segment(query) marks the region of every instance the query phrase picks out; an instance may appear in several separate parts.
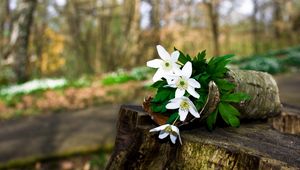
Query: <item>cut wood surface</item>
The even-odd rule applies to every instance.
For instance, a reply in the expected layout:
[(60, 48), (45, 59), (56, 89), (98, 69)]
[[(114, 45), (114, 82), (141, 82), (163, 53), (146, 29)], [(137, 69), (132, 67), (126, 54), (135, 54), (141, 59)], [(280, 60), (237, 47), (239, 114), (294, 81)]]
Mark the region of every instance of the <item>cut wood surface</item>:
[(295, 106), (284, 105), (288, 107), (285, 107), (280, 115), (270, 119), (271, 124), (272, 122), (272, 127), (277, 130), (281, 132), (286, 133), (298, 135), (300, 135), (300, 108)]
[(167, 139), (163, 140), (158, 139), (157, 134), (149, 133), (149, 129), (155, 127), (155, 125), (148, 115), (138, 106), (127, 105), (121, 107), (119, 114), (117, 129), (117, 133), (115, 145), (115, 149), (108, 164), (107, 169), (201, 169), (300, 169), (300, 136), (285, 134), (271, 128), (271, 124), (266, 121), (259, 121), (248, 123), (242, 123), (240, 128), (230, 128), (232, 127), (216, 128), (213, 132), (209, 132), (203, 127), (194, 126), (190, 129), (181, 129), (182, 145), (178, 144), (174, 145)]

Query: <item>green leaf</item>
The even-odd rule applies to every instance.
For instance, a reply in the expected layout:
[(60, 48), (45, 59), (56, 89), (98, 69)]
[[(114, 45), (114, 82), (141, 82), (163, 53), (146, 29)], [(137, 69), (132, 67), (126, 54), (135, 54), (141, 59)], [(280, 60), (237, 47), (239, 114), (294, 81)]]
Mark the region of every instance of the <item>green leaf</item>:
[(170, 95), (173, 93), (175, 93), (175, 89), (166, 87), (163, 87), (159, 88), (156, 95), (152, 101), (153, 102), (162, 102), (169, 99)]
[(218, 107), (222, 107), (222, 110), (226, 110), (227, 113), (230, 114), (237, 116), (240, 116), (240, 114), (238, 110), (233, 106), (231, 104), (224, 102), (222, 102), (218, 105), (221, 105)]
[(166, 102), (158, 103), (151, 103), (151, 110), (154, 112), (159, 113), (163, 113), (167, 111), (166, 106), (168, 102), (169, 101), (164, 101)]
[(208, 65), (207, 70), (210, 75), (214, 78), (223, 78), (225, 73), (229, 70), (227, 68), (226, 65), (231, 61), (230, 59), (235, 55), (230, 54), (228, 55), (226, 55), (218, 57), (213, 57), (208, 63)]
[(210, 114), (206, 120), (207, 126), (210, 131), (212, 131), (214, 124), (215, 126), (218, 110), (217, 108), (215, 111)]
[(179, 116), (178, 112), (176, 112), (172, 114), (169, 118), (166, 123), (168, 124), (172, 124), (177, 118)]
[(167, 82), (162, 80), (160, 80), (156, 82), (151, 85), (151, 87), (155, 88), (159, 88), (165, 86), (163, 85), (167, 85)]
[(214, 66), (218, 64), (220, 64), (224, 62), (228, 62), (226, 61), (234, 56), (233, 54), (227, 54), (227, 55), (216, 57), (211, 58), (211, 59), (208, 63), (209, 66)]
[(233, 94), (224, 95), (221, 97), (221, 101), (232, 102), (238, 103), (242, 101), (249, 100), (251, 98), (248, 94), (244, 93), (231, 93)]
[(204, 60), (205, 62), (206, 50), (203, 50), (203, 51), (197, 54), (197, 55), (193, 60), (193, 62), (202, 62)]
[(180, 63), (184, 64), (189, 61), (193, 62), (192, 61), (192, 60), (190, 56), (189, 55), (185, 55), (182, 51), (178, 50), (175, 46), (174, 49), (175, 51), (179, 51), (180, 54), (178, 60)]
[(239, 125), (239, 121), (237, 121), (238, 118), (236, 117), (240, 115), (239, 111), (231, 105), (227, 103), (222, 102), (220, 103), (219, 103), (218, 107), (220, 114), (222, 118), (227, 124), (232, 126), (234, 127), (238, 127)]
[(232, 83), (224, 79), (216, 79), (215, 81), (219, 89), (227, 91), (230, 91), (234, 89), (235, 88), (235, 84)]
[(192, 102), (196, 104), (195, 105), (197, 109), (198, 110), (202, 109), (202, 108), (204, 105), (206, 101), (207, 95), (207, 93), (201, 92), (200, 94), (200, 98), (198, 99), (194, 102)]
[(202, 87), (203, 85), (204, 84), (208, 84), (209, 81), (208, 80), (210, 77), (211, 76), (206, 73), (201, 73), (203, 74), (199, 74), (193, 77), (194, 79), (198, 81), (201, 85)]
[(207, 68), (207, 63), (205, 58), (206, 54), (206, 51), (205, 50), (203, 51), (202, 52), (197, 54), (198, 55), (194, 57), (192, 62), (193, 70), (193, 74), (196, 75), (201, 74), (205, 72)]
[(240, 122), (239, 118), (238, 118), (235, 116), (230, 116), (229, 118), (229, 122), (232, 127), (239, 127), (240, 126)]

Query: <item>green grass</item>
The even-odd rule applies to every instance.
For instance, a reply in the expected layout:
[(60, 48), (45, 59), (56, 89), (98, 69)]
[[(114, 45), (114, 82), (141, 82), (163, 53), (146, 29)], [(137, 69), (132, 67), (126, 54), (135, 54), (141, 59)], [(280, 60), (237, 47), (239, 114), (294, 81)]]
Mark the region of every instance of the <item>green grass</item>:
[(123, 70), (119, 70), (116, 72), (114, 72), (105, 76), (101, 81), (102, 84), (107, 86), (109, 85), (126, 83), (126, 82), (134, 80), (135, 81), (140, 81), (145, 80), (149, 78), (153, 72), (153, 70), (149, 68), (145, 67), (137, 67), (128, 72), (127, 72)]
[[(41, 97), (44, 92), (50, 89), (52, 90), (59, 91), (63, 92), (65, 89), (73, 87), (74, 88), (78, 88), (87, 87), (91, 85), (92, 81), (92, 79), (88, 77), (83, 77), (76, 80), (69, 80), (65, 85), (56, 87), (54, 88), (41, 88), (37, 89), (27, 92), (20, 92), (9, 94), (11, 93), (1, 94), (0, 92), (0, 101), (5, 102), (3, 103), (7, 106), (13, 107), (14, 106), (22, 100), (23, 96), (28, 95), (32, 95), (38, 98), (39, 97)], [(10, 87), (8, 86), (4, 87), (1, 88), (3, 88)]]
[(293, 47), (277, 50), (272, 50), (268, 52), (262, 54), (258, 54), (250, 56), (237, 60), (233, 61), (232, 64), (238, 66), (238, 68), (246, 70), (254, 70), (267, 72), (271, 74), (283, 73), (295, 68), (298, 69), (300, 68), (300, 46), (295, 46), (297, 47)]

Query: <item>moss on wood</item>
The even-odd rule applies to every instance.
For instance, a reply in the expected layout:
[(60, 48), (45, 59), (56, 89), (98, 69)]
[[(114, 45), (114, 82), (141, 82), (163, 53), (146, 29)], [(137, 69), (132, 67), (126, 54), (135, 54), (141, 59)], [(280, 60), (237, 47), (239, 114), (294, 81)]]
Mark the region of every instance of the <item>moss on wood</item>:
[(246, 124), (242, 124), (240, 128), (218, 128), (213, 132), (208, 132), (204, 127), (199, 127), (181, 132), (183, 141), (182, 145), (178, 144), (174, 145), (167, 139), (163, 140), (159, 140), (156, 134), (149, 133), (149, 129), (154, 127), (153, 122), (147, 114), (143, 111), (141, 107), (133, 106), (122, 106), (120, 110), (119, 116), (115, 150), (106, 169), (163, 169), (295, 169), (300, 168), (300, 145), (299, 147), (300, 139), (298, 136), (286, 135), (272, 129), (270, 124), (266, 122), (254, 122)]

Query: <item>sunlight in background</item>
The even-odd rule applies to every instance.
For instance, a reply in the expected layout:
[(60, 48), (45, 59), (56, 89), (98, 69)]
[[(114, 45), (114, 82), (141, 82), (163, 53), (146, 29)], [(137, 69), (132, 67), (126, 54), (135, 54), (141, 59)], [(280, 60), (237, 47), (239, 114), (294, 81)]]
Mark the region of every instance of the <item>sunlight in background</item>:
[(64, 6), (66, 4), (66, 0), (55, 0), (57, 4), (57, 5), (62, 6)]
[[(236, 6), (233, 10), (232, 16), (230, 17), (231, 21), (231, 22), (235, 23), (240, 21), (249, 16), (253, 11), (253, 4), (251, 0), (241, 0), (237, 3), (240, 4)], [(150, 24), (150, 12), (152, 7), (151, 6), (148, 2), (142, 1), (141, 0), (140, 7), (141, 19), (140, 24), (142, 29), (146, 29)], [(232, 7), (232, 1), (229, 1), (225, 0), (222, 5), (219, 11), (221, 15), (226, 15), (228, 12)], [(51, 4), (48, 8), (48, 10), (49, 14), (53, 17), (57, 16), (58, 14), (54, 7)], [(66, 0), (55, 0), (55, 3), (59, 6), (63, 7), (62, 6), (66, 5)], [(11, 10), (16, 8), (17, 0), (11, 0), (10, 2), (10, 6)], [(119, 0), (119, 3), (123, 1)], [(200, 2), (203, 0), (197, 0)], [(220, 17), (221, 21), (222, 23), (222, 17), (221, 19)]]

